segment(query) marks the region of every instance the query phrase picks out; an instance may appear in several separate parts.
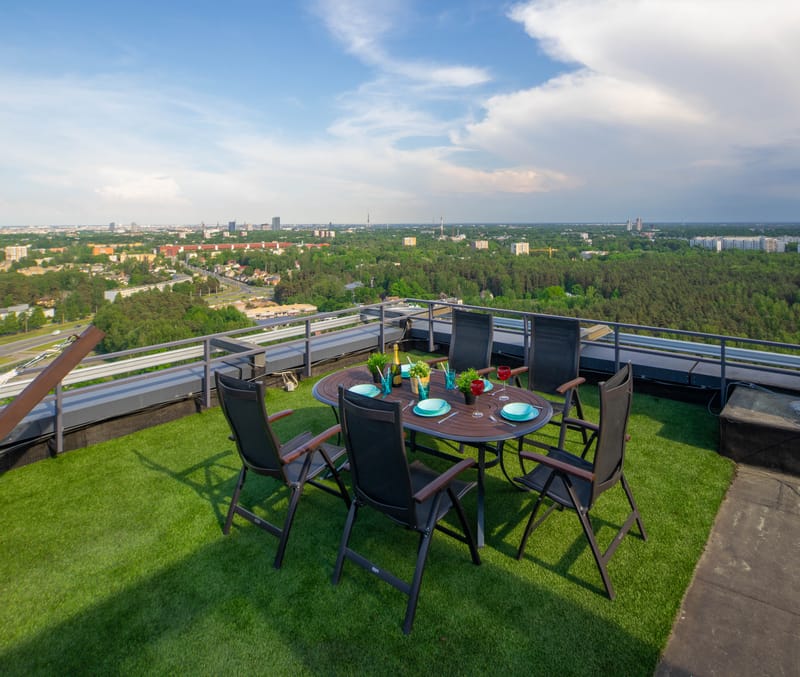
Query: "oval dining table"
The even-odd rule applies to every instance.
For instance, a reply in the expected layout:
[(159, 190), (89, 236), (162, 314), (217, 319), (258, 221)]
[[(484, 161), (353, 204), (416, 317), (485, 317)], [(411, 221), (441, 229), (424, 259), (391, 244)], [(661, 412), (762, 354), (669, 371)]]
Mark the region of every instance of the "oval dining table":
[[(394, 387), (389, 395), (381, 393), (375, 397), (401, 403), (403, 426), (410, 431), (411, 449), (430, 453), (452, 460), (463, 458), (416, 444), (416, 433), (423, 433), (433, 437), (475, 447), (478, 453), (477, 474), (478, 493), (477, 498), (477, 525), (476, 542), (479, 548), (484, 546), (485, 516), (485, 494), (484, 481), (485, 469), (498, 461), (486, 462), (487, 451), (501, 458), (504, 442), (531, 434), (546, 424), (553, 415), (552, 406), (547, 400), (531, 391), (508, 385), (503, 393), (509, 397), (507, 401), (500, 401), (501, 385), (493, 384), (492, 390), (478, 396), (475, 404), (466, 404), (463, 394), (458, 389), (448, 390), (445, 386), (444, 371), (432, 370), (429, 397), (443, 399), (451, 406), (448, 412), (438, 416), (420, 416), (413, 411), (418, 399), (411, 389), (410, 380), (404, 377), (402, 387)], [(335, 372), (321, 379), (314, 385), (313, 396), (319, 401), (338, 409), (338, 386), (348, 389), (359, 384), (372, 384), (372, 374), (362, 365)], [(511, 402), (531, 404), (539, 412), (529, 420), (507, 420), (500, 413), (503, 406)], [(472, 415), (476, 410), (484, 415), (478, 418)]]

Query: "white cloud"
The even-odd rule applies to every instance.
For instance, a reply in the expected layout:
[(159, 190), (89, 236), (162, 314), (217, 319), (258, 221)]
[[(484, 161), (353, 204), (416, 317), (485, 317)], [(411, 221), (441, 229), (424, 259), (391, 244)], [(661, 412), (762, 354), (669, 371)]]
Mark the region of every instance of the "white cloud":
[(399, 0), (318, 0), (316, 8), (329, 30), (345, 47), (352, 54), (368, 65), (375, 67), (382, 73), (406, 78), (425, 85), (439, 87), (469, 87), (487, 82), (491, 78), (485, 69), (462, 65), (445, 65), (429, 62), (398, 59), (387, 53), (383, 46), (385, 37), (404, 23), (408, 4)]

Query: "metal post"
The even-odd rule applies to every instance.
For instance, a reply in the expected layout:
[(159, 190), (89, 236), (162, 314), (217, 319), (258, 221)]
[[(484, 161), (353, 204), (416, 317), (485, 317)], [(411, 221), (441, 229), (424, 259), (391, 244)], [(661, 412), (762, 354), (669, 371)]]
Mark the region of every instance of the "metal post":
[(64, 450), (63, 408), (63, 387), (61, 381), (56, 384), (55, 391), (55, 441), (56, 445), (55, 450), (56, 455), (60, 455)]
[(211, 405), (211, 367), (210, 363), (211, 357), (211, 344), (210, 339), (206, 338), (203, 343), (204, 359), (204, 373), (203, 396), (203, 408), (208, 409)]
[(433, 303), (428, 303), (428, 321), (429, 325), (428, 330), (428, 352), (433, 354), (434, 350), (434, 329), (433, 322), (434, 318), (433, 309)]
[(304, 372), (306, 377), (311, 377), (312, 373), (311, 356), (311, 324), (310, 320), (305, 320), (305, 370)]
[(379, 352), (384, 353), (385, 351), (385, 307), (383, 303), (380, 305), (379, 316), (380, 320), (379, 335)]
[(720, 342), (720, 391), (721, 407), (725, 408), (726, 402), (727, 387), (726, 382), (726, 342), (724, 338)]
[(615, 365), (614, 372), (619, 371), (620, 366), (620, 329), (619, 325), (615, 325), (614, 330), (614, 353)]

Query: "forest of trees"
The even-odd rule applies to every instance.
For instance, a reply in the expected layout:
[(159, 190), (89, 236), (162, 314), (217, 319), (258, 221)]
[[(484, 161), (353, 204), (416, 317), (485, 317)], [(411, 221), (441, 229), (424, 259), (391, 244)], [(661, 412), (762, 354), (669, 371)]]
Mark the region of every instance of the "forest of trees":
[[(278, 303), (312, 303), (324, 312), (392, 297), (432, 299), (457, 297), (469, 304), (525, 311), (570, 315), (598, 321), (615, 321), (800, 344), (800, 254), (791, 242), (785, 254), (756, 251), (725, 251), (717, 253), (689, 247), (688, 236), (705, 233), (688, 228), (664, 230), (651, 237), (599, 226), (587, 233), (575, 228), (472, 226), (460, 229), (464, 239), (441, 238), (437, 228), (396, 228), (341, 232), (323, 248), (293, 248), (280, 256), (261, 250), (220, 251), (197, 263), (210, 270), (215, 264), (239, 263), (246, 273), (257, 269), (282, 276), (274, 297)], [(109, 304), (102, 292), (119, 284), (72, 269), (55, 270), (29, 277), (12, 271), (0, 274), (0, 306), (24, 303), (54, 306), (56, 321), (72, 321), (97, 313), (95, 321), (108, 335), (102, 350), (111, 351), (248, 325), (245, 316), (232, 309), (212, 311), (198, 296), (218, 291), (218, 282), (212, 276), (175, 286), (173, 292), (135, 296)], [(180, 266), (180, 262), (161, 262), (157, 267), (129, 260), (123, 269), (133, 285), (163, 279), (165, 267)], [(510, 243), (526, 240), (533, 252), (526, 256), (512, 256)], [(0, 332), (21, 331), (21, 319), (11, 314), (0, 327)], [(74, 244), (65, 248), (62, 257), (75, 259), (87, 255), (85, 250)], [(489, 250), (473, 250), (469, 244), (476, 239), (488, 240)], [(403, 247), (403, 236), (416, 236), (417, 247)], [(42, 321), (41, 312), (27, 318), (28, 329)], [(580, 255), (588, 248), (595, 252), (590, 258)], [(263, 233), (250, 233), (246, 237), (262, 239)], [(736, 234), (754, 235), (751, 228)]]
[[(584, 259), (564, 246), (554, 255), (511, 256), (507, 248), (495, 247), (487, 251), (470, 251), (466, 243), (430, 241), (424, 247), (380, 246), (374, 241), (365, 247), (352, 247), (339, 243), (328, 250), (311, 252), (300, 258), (301, 268), (276, 288), (276, 300), (313, 302), (323, 310), (333, 310), (357, 302), (374, 302), (387, 295), (427, 299), (458, 297), (466, 303), (526, 311), (569, 315), (591, 319), (657, 326), (778, 341), (800, 343), (800, 257), (797, 253), (769, 254), (758, 251), (726, 251), (718, 253), (689, 248), (687, 243), (676, 240), (653, 244), (632, 236), (615, 240), (607, 255)], [(352, 293), (344, 289), (344, 284), (355, 281), (365, 285)]]
[(105, 303), (95, 315), (94, 324), (106, 334), (96, 350), (102, 354), (221, 332), (253, 325), (251, 321), (242, 313), (230, 306), (220, 309), (211, 309), (204, 301), (180, 292), (151, 290), (133, 294), (127, 297), (118, 296), (113, 303)]

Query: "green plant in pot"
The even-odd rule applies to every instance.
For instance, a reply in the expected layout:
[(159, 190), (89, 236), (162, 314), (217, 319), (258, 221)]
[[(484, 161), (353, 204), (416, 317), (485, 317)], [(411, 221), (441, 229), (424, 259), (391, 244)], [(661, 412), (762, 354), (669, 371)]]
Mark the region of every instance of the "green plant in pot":
[(481, 378), (476, 369), (472, 368), (468, 368), (457, 375), (456, 380), (456, 386), (464, 395), (465, 403), (470, 404), (474, 403), (475, 399), (475, 395), (471, 391), (471, 381)]
[(389, 361), (389, 357), (387, 354), (380, 352), (374, 352), (369, 355), (367, 362), (367, 366), (373, 377), (373, 381), (376, 383), (380, 383), (381, 377)]
[(411, 383), (412, 392), (418, 395), (418, 382), (420, 381), (424, 384), (429, 384), (431, 368), (427, 362), (421, 361), (417, 361), (410, 365), (409, 372), (409, 376)]

